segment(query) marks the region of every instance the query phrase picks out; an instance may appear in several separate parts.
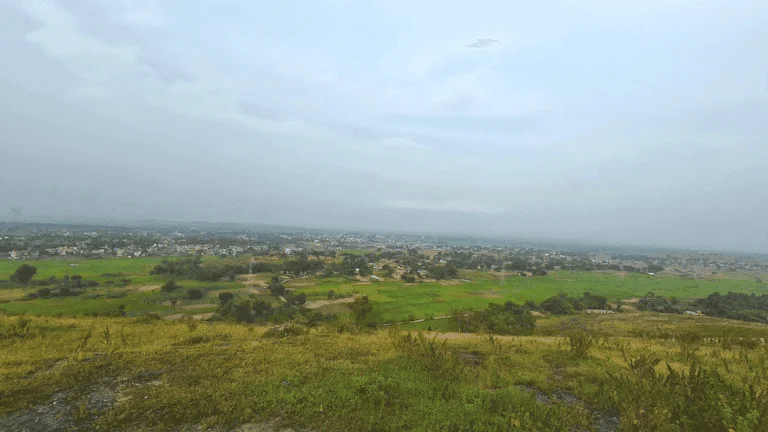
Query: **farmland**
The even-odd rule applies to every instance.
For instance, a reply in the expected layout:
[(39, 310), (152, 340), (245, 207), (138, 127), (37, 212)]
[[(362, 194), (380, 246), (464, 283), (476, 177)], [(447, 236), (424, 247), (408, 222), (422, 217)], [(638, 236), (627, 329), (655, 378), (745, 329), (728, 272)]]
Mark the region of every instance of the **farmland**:
[[(538, 302), (561, 293), (578, 296), (586, 292), (606, 297), (610, 302), (641, 297), (649, 292), (682, 300), (704, 297), (714, 292), (737, 292), (762, 294), (768, 292), (766, 285), (747, 274), (720, 275), (716, 278), (691, 279), (673, 276), (617, 272), (555, 271), (544, 277), (523, 277), (507, 272), (479, 271), (461, 271), (458, 278), (454, 280), (407, 283), (401, 280), (338, 276), (332, 277), (313, 276), (284, 279), (285, 288), (307, 295), (307, 301), (325, 300), (330, 290), (339, 295), (366, 295), (375, 306), (370, 319), (378, 322), (412, 320), (444, 315), (457, 308), (481, 309), (491, 302), (509, 302), (522, 303), (529, 299)], [(183, 288), (200, 288), (206, 292), (205, 298), (198, 300), (181, 299), (175, 306), (169, 304), (158, 288), (170, 277), (150, 274), (151, 268), (164, 258), (113, 258), (94, 260), (44, 260), (27, 262), (39, 269), (34, 279), (80, 275), (83, 279), (96, 281), (101, 284), (81, 296), (49, 299), (21, 300), (24, 295), (33, 292), (34, 288), (9, 288), (0, 290), (0, 310), (12, 314), (63, 316), (79, 316), (96, 313), (107, 313), (122, 304), (129, 316), (150, 312), (166, 315), (205, 313), (215, 309), (217, 294), (224, 291), (243, 293), (260, 289), (263, 295), (269, 274), (236, 278), (232, 281), (209, 282), (185, 279), (176, 280)], [(0, 263), (0, 272), (11, 274), (20, 262), (4, 261)], [(232, 261), (211, 256), (203, 261), (203, 266)], [(121, 286), (104, 284), (126, 278), (126, 283)], [(204, 311), (182, 307), (202, 303)]]

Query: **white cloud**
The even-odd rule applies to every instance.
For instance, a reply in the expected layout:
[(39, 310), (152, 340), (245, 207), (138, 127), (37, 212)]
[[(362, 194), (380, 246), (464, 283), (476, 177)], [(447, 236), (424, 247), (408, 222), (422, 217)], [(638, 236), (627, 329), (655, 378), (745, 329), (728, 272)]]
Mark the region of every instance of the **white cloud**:
[(382, 203), (383, 207), (392, 209), (421, 210), (443, 212), (475, 213), (482, 214), (494, 214), (503, 213), (503, 209), (488, 206), (474, 202), (462, 200), (435, 202), (425, 202), (409, 200), (392, 200)]

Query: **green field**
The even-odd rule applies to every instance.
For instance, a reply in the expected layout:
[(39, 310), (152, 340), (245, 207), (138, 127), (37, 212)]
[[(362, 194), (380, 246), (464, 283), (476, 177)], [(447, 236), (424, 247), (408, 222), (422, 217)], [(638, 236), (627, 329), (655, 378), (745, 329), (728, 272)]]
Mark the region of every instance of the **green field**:
[(108, 280), (115, 280), (121, 273), (126, 277), (138, 277), (147, 276), (150, 269), (155, 265), (168, 258), (156, 257), (146, 258), (113, 258), (80, 260), (76, 259), (48, 260), (32, 260), (24, 261), (8, 260), (0, 261), (0, 276), (6, 278), (11, 274), (22, 264), (28, 264), (37, 268), (35, 279), (43, 279), (53, 276), (60, 278), (64, 276), (81, 275), (84, 279), (95, 280), (102, 283)]
[[(156, 288), (169, 279), (164, 275), (148, 275), (153, 266), (168, 258), (156, 257), (151, 258), (115, 258), (84, 260), (58, 260), (4, 261), (0, 262), (0, 274), (11, 274), (19, 266), (24, 263), (35, 266), (38, 270), (35, 279), (40, 280), (53, 276), (60, 278), (65, 276), (80, 275), (86, 280), (94, 280), (103, 285), (85, 289), (86, 293), (82, 296), (39, 299), (28, 301), (19, 300), (26, 294), (34, 292), (36, 288), (0, 288), (0, 310), (10, 314), (25, 314), (43, 316), (59, 316), (74, 317), (87, 315), (108, 313), (123, 305), (128, 316), (133, 316), (149, 312), (165, 315), (178, 314), (199, 314), (213, 311), (216, 307), (215, 303), (218, 292), (242, 290), (243, 285), (236, 282), (208, 282), (193, 280), (179, 280), (178, 282), (184, 289), (199, 288), (207, 291), (206, 298), (198, 300), (181, 299), (174, 308)], [(103, 284), (109, 281), (117, 283), (123, 278), (130, 280), (130, 284), (125, 286), (109, 286)], [(209, 305), (206, 307), (192, 307), (201, 303)], [(125, 294), (119, 297), (109, 297), (117, 293)], [(95, 295), (103, 295), (98, 298), (89, 298)], [(143, 288), (154, 288), (145, 292)], [(216, 261), (220, 258), (209, 258)]]
[[(378, 321), (399, 321), (445, 315), (458, 308), (482, 309), (492, 302), (501, 303), (508, 301), (522, 303), (529, 299), (538, 302), (561, 293), (578, 296), (586, 292), (604, 296), (611, 301), (641, 297), (648, 293), (685, 300), (707, 296), (714, 292), (768, 293), (768, 285), (757, 282), (752, 275), (735, 273), (714, 278), (690, 279), (671, 276), (656, 276), (610, 272), (589, 272), (555, 271), (544, 277), (523, 277), (493, 272), (463, 271), (457, 281), (407, 284), (399, 280), (365, 281), (355, 278), (336, 277), (328, 278), (313, 277), (292, 279), (285, 282), (286, 287), (307, 295), (309, 301), (326, 300), (328, 291), (347, 295), (366, 294), (375, 306), (368, 319)], [(156, 287), (169, 279), (165, 276), (149, 275), (149, 269), (166, 258), (119, 258), (92, 260), (54, 260), (26, 261), (38, 268), (37, 279), (78, 274), (87, 280), (94, 280), (102, 283), (100, 287), (89, 290), (89, 294), (105, 294), (116, 291), (125, 291), (125, 297), (113, 299), (104, 298), (90, 299), (79, 297), (26, 301), (17, 300), (34, 289), (0, 288), (0, 310), (15, 314), (26, 313), (36, 315), (79, 316), (84, 314), (109, 312), (123, 303), (129, 316), (149, 311), (163, 314), (190, 313), (188, 309), (170, 308), (158, 292), (140, 292), (141, 287)], [(177, 282), (186, 288), (203, 288), (211, 291), (205, 301), (213, 307), (216, 295), (223, 291), (245, 291), (245, 284), (240, 282), (204, 282), (192, 280), (181, 280)], [(0, 273), (9, 275), (23, 262), (17, 261), (1, 261)], [(107, 287), (103, 283), (108, 281), (118, 282), (122, 278), (130, 279), (130, 285), (125, 287)], [(256, 286), (264, 286), (270, 274), (256, 277)], [(179, 308), (198, 302), (185, 301), (178, 303)], [(328, 306), (320, 311), (339, 309)], [(205, 261), (215, 261), (221, 258), (213, 257)]]
[(403, 320), (410, 317), (421, 318), (443, 315), (456, 308), (480, 309), (492, 302), (502, 303), (506, 301), (522, 303), (529, 299), (538, 302), (561, 293), (578, 296), (586, 292), (604, 296), (612, 301), (640, 297), (651, 291), (658, 295), (677, 298), (681, 300), (703, 297), (715, 292), (768, 293), (768, 285), (759, 283), (752, 277), (733, 277), (725, 279), (690, 279), (648, 275), (587, 272), (562, 272), (551, 272), (547, 277), (524, 277), (512, 276), (502, 277), (496, 274), (484, 272), (465, 272), (462, 276), (472, 282), (452, 283), (428, 283), (406, 284), (400, 281), (387, 281), (366, 283), (342, 278), (308, 279), (297, 279), (287, 282), (286, 286), (307, 294), (310, 299), (325, 299), (329, 290), (339, 293), (367, 295), (375, 305), (372, 318), (380, 320)]

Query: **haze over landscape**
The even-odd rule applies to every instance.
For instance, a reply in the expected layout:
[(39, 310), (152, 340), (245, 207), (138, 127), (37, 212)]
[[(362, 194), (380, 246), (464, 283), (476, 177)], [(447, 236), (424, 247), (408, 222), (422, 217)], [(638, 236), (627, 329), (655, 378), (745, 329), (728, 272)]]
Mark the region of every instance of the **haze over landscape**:
[(249, 222), (329, 228), (396, 230), (586, 240), (596, 242), (768, 252), (768, 4), (761, 1), (646, 1), (640, 6), (602, 0), (556, 2), (316, 1), (210, 2), (8, 0), (0, 3), (0, 147), (4, 164), (0, 174), (0, 219), (34, 221), (142, 220)]

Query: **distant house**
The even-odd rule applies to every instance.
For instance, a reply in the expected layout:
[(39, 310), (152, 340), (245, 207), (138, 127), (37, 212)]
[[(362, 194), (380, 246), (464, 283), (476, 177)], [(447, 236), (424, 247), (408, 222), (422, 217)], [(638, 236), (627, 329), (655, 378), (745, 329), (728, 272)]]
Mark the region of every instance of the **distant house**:
[(586, 309), (585, 311), (586, 313), (595, 314), (611, 314), (615, 313), (614, 311), (601, 309)]
[(380, 280), (382, 279), (377, 276), (374, 275), (370, 276), (370, 279), (374, 281), (382, 281)]
[(691, 315), (693, 316), (698, 315), (702, 315), (701, 311), (684, 311), (683, 314), (686, 315)]

